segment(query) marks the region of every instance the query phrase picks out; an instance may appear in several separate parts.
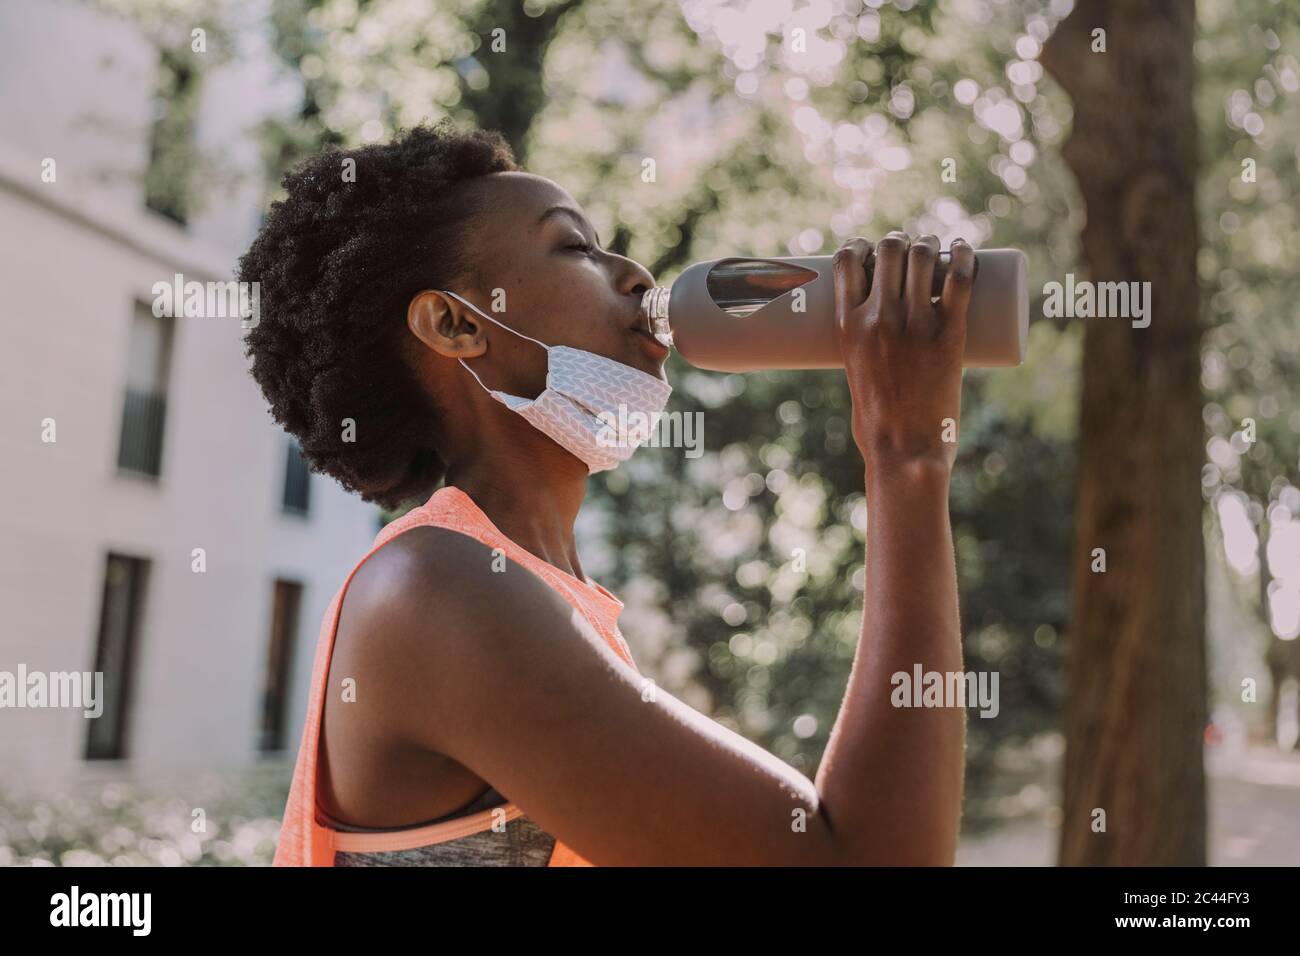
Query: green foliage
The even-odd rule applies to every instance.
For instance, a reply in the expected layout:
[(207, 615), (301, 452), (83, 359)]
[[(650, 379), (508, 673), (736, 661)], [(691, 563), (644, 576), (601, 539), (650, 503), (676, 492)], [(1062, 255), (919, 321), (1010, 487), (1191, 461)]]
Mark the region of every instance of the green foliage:
[[(1023, 65), (1015, 88), (1005, 74), (1018, 36), (1046, 37), (1050, 24), (1037, 3), (881, 5), (835, 15), (808, 39), (842, 43), (841, 56), (831, 69), (795, 53), (791, 37), (729, 34), (720, 13), (688, 20), (672, 1), (584, 0), (530, 39), (538, 69), (524, 73), (495, 59), (484, 30), (514, 15), (504, 4), (475, 4), (413, 32), (393, 29), (397, 5), (277, 0), (278, 47), (306, 76), (305, 118), (289, 130), (319, 130), (319, 140), (370, 138), (403, 119), (454, 113), (473, 101), (476, 115), (497, 116), (504, 99), (541, 103), (523, 135), (531, 170), (558, 180), (580, 200), (615, 250), (647, 263), (665, 285), (691, 260), (741, 251), (759, 255), (826, 254), (851, 234), (876, 235), (896, 227), (1027, 249), (1036, 275), (1055, 276), (1074, 256), (1073, 186), (1053, 152), (1069, 121), (1062, 98), (1039, 87), (1037, 65)], [(849, 434), (848, 394), (842, 375), (831, 371), (718, 377), (673, 361), (674, 411), (704, 413), (706, 451), (700, 459), (651, 449), (592, 487), (591, 505), (603, 514), (611, 561), (601, 577), (626, 596), (635, 582), (657, 582), (640, 603), (658, 611), (638, 634), (635, 600), (624, 623), (650, 674), (811, 775), (836, 713), (857, 639), (863, 583), (862, 462)], [(1022, 370), (970, 374), (952, 512), (961, 565), (963, 621), (971, 666), (1000, 668), (1005, 707), (999, 720), (972, 722), (972, 766), (982, 766), (998, 739), (1053, 728), (1059, 707), (1061, 642), (1065, 626), (1077, 329), (1035, 328), (1030, 361)], [(382, 20), (387, 38), (361, 62), (357, 38), (377, 35)], [(992, 129), (1013, 108), (1019, 127)], [(956, 165), (955, 183), (940, 177), (945, 159)]]
[[(1045, 78), (1034, 57), (1067, 5), (1047, 0), (845, 0), (808, 29), (809, 53), (735, 4), (681, 5), (673, 0), (600, 0), (523, 4), (476, 0), (274, 0), (275, 48), (305, 86), (299, 115), (264, 129), (270, 183), (289, 162), (324, 143), (380, 140), (398, 126), (446, 115), (503, 126), (532, 171), (554, 178), (580, 200), (614, 250), (645, 262), (665, 285), (691, 261), (726, 254), (784, 255), (828, 253), (850, 235), (878, 236), (892, 227), (1027, 251), (1033, 290), (1074, 270), (1081, 203), (1057, 152), (1070, 126), (1069, 103)], [(610, 559), (596, 576), (630, 600), (624, 626), (648, 673), (807, 772), (814, 772), (845, 685), (862, 609), (862, 464), (849, 434), (847, 388), (839, 372), (715, 376), (672, 360), (673, 411), (704, 413), (706, 448), (701, 458), (649, 448), (620, 470), (592, 483), (592, 506), (603, 516)], [(1204, 367), (1211, 460), (1206, 471), (1207, 501), (1222, 487), (1241, 490), (1262, 508), (1297, 482), (1297, 253), (1297, 137), (1295, 15), (1286, 3), (1201, 0), (1198, 103), (1206, 158), (1200, 187), (1209, 321)], [(997, 745), (1057, 727), (1067, 615), (1080, 326), (1040, 319), (1031, 331), (1029, 359), (1021, 369), (968, 373), (952, 506), (968, 667), (1000, 671), (1002, 706), (998, 720), (970, 720), (972, 774), (978, 783)], [(1261, 438), (1249, 448), (1240, 440), (1241, 418), (1256, 418)], [(1242, 159), (1256, 160), (1258, 182), (1242, 182)], [(504, 26), (507, 51), (493, 52), (491, 32)]]
[[(1294, 6), (1261, 0), (1203, 0), (1199, 9), (1202, 31), (1195, 48), (1200, 74), (1198, 101), (1204, 147), (1200, 203), (1204, 244), (1198, 264), (1204, 287), (1208, 331), (1202, 352), (1202, 384), (1206, 392), (1207, 461), (1202, 476), (1203, 493), (1214, 510), (1229, 496), (1242, 500), (1257, 555), (1253, 574), (1237, 564), (1232, 590), (1239, 604), (1255, 615), (1257, 624), (1251, 638), (1271, 671), (1272, 719), (1281, 681), (1300, 678), (1300, 642), (1273, 610), (1279, 589), (1288, 589), (1293, 603), (1300, 600), (1300, 554), (1269, 556), (1269, 540), (1300, 517), (1300, 273), (1294, 266), (1300, 247), (1297, 211), (1300, 207), (1300, 114), (1295, 105), (1300, 86), (1300, 63), (1292, 52), (1300, 41), (1300, 15)], [(1241, 706), (1239, 685), (1243, 675), (1258, 679), (1256, 667), (1228, 673), (1219, 697), (1252, 718), (1259, 708)], [(1233, 530), (1211, 524), (1213, 547), (1226, 547)], [(1256, 440), (1248, 440), (1251, 422)]]
[[(1027, 82), (1012, 94), (1004, 71), (1029, 18), (1042, 38), (1049, 24), (1034, 4), (1005, 4), (983, 24), (970, 23), (944, 3), (862, 10), (860, 19), (836, 14), (823, 34), (845, 36), (861, 22), (875, 41), (850, 43), (833, 71), (804, 68), (778, 34), (743, 71), (706, 28), (683, 42), (675, 3), (664, 16), (630, 22), (620, 17), (621, 4), (588, 2), (551, 46), (557, 93), (534, 124), (533, 168), (569, 187), (603, 230), (627, 233), (626, 253), (654, 265), (663, 285), (691, 260), (737, 253), (780, 255), (829, 253), (848, 235), (876, 236), (896, 227), (1027, 249), (1036, 278), (1067, 270), (1074, 252), (1071, 181), (1052, 151), (1066, 129), (1068, 112), (1059, 96)], [(814, 772), (839, 705), (857, 639), (863, 584), (862, 462), (849, 434), (847, 387), (840, 372), (717, 376), (676, 363), (669, 372), (677, 387), (672, 410), (704, 413), (707, 452), (699, 461), (682, 461), (678, 451), (643, 451), (624, 475), (593, 486), (593, 500), (604, 501), (617, 587), (650, 578), (664, 585), (657, 598), (671, 619), (673, 642), (658, 641), (669, 660), (683, 642), (699, 669), (671, 688), (700, 700), (716, 715), (809, 774)], [(998, 742), (1055, 728), (1060, 701), (1071, 522), (1078, 329), (1043, 325), (1032, 330), (1029, 362), (1019, 370), (968, 373), (952, 512), (960, 562), (963, 623), (969, 668), (999, 670), (1004, 709), (997, 720), (970, 722), (971, 768), (978, 778)], [(615, 111), (592, 94), (599, 69), (579, 69), (598, 52), (589, 37), (642, 52), (628, 60), (643, 69), (649, 58), (675, 82), (638, 77)], [(973, 114), (1011, 101), (1024, 103), (1022, 130), (1003, 137)], [(698, 142), (663, 117), (700, 112)], [(953, 90), (964, 79), (981, 92), (960, 103)], [(641, 181), (642, 159), (656, 158), (658, 179)], [(956, 182), (942, 181), (943, 160), (955, 160)], [(807, 561), (807, 573), (795, 572), (796, 553)]]
[(194, 127), (201, 86), (199, 69), (190, 53), (173, 49), (160, 50), (159, 83), (155, 98), (155, 116), (151, 139), (151, 156), (145, 179), (146, 206), (182, 225), (187, 221), (194, 202), (194, 184), (191, 174), (200, 161), (194, 134)]

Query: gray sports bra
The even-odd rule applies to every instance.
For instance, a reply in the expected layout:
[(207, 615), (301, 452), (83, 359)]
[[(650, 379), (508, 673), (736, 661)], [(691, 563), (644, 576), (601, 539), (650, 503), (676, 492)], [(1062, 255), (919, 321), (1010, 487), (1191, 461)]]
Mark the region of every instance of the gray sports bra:
[[(500, 832), (489, 829), (463, 837), (412, 849), (362, 852), (338, 851), (335, 855), (335, 866), (547, 866), (556, 840), (524, 815), (508, 821)], [(362, 827), (342, 822), (321, 813), (329, 826), (342, 831), (372, 833), (401, 832), (455, 819), (503, 805), (510, 802), (498, 791), (490, 786), (485, 792), (461, 808), (441, 817), (419, 823), (392, 828)]]

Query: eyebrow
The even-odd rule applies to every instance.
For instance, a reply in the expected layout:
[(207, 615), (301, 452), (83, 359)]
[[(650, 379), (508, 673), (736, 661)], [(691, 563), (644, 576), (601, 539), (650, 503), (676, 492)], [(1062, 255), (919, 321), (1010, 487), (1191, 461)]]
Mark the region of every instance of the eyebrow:
[(578, 225), (589, 227), (596, 239), (596, 245), (603, 247), (599, 234), (593, 226), (579, 213), (571, 207), (555, 205), (547, 209), (538, 219), (539, 224), (555, 218), (566, 216), (570, 218)]

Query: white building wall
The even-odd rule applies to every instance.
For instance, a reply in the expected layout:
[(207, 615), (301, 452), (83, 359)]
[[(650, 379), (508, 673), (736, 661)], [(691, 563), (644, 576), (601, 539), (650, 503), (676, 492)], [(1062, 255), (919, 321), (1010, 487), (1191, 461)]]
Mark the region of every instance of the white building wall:
[[(84, 671), (94, 667), (106, 554), (113, 551), (151, 559), (128, 716), (128, 760), (110, 764), (82, 761), (88, 721), (75, 710), (0, 709), (0, 769), (8, 783), (36, 788), (65, 786), (85, 773), (167, 774), (186, 769), (233, 767), (257, 761), (256, 743), (275, 577), (304, 583), (288, 707), (287, 758), (297, 746), (319, 621), (335, 591), (375, 537), (378, 511), (322, 476), (312, 475), (310, 514), (305, 519), (280, 512), (287, 438), (272, 420), (248, 371), (238, 319), (175, 318), (161, 473), (157, 481), (118, 472), (116, 464), (134, 301), (152, 302), (152, 285), (177, 273), (200, 281), (228, 279), (257, 222), (259, 191), (244, 186), (241, 199), (225, 196), (213, 214), (184, 231), (144, 209), (138, 177), (147, 158), (148, 104), (154, 79), (153, 50), (125, 25), (74, 3), (22, 1), (0, 5), (0, 296), (0, 608), (0, 670)], [(50, 155), (59, 163), (57, 183), (42, 183), (40, 160)], [(254, 127), (261, 104), (243, 97), (245, 130)], [(193, 548), (206, 551), (206, 574), (191, 571)], [(41, 442), (44, 419), (56, 421), (57, 442)], [(254, 144), (240, 143), (230, 152), (245, 163)], [(105, 168), (131, 174), (103, 179)], [(283, 104), (282, 89), (265, 108)]]

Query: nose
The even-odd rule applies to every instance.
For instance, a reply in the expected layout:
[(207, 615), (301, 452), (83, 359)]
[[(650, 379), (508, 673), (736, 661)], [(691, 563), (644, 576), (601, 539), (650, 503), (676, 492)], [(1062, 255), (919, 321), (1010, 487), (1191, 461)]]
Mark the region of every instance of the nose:
[(654, 276), (646, 269), (634, 260), (620, 255), (613, 255), (617, 265), (617, 274), (616, 279), (618, 291), (622, 294), (639, 296), (649, 289), (655, 286)]

